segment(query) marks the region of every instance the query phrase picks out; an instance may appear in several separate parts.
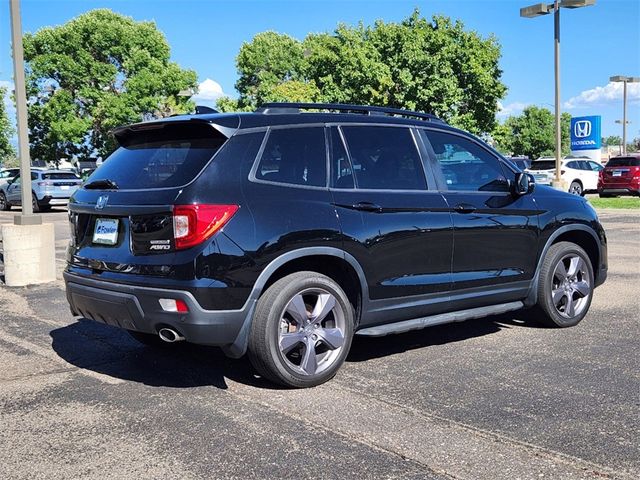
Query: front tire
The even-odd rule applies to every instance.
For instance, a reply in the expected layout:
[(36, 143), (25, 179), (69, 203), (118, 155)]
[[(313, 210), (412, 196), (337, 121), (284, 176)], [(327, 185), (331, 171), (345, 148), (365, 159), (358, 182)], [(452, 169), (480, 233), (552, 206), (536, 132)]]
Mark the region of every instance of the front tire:
[(543, 261), (538, 282), (538, 300), (537, 305), (540, 311), (540, 320), (548, 326), (567, 327), (577, 325), (587, 313), (591, 303), (593, 294), (594, 276), (590, 259), (584, 250), (577, 245), (569, 242), (560, 242), (550, 247)]
[(352, 342), (354, 327), (354, 315), (352, 306), (342, 288), (329, 277), (315, 272), (305, 271), (291, 274), (275, 282), (258, 300), (250, 333), (248, 351), (250, 360), (254, 367), (264, 378), (289, 387), (302, 388), (320, 385), (333, 377), (344, 362)]

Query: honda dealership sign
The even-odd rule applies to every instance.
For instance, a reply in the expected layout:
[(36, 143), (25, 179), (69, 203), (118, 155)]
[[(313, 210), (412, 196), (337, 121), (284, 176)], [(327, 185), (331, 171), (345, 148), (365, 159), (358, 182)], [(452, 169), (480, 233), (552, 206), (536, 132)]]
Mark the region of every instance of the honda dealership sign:
[(571, 151), (586, 150), (599, 150), (601, 147), (601, 116), (588, 116), (586, 117), (573, 117), (571, 120)]

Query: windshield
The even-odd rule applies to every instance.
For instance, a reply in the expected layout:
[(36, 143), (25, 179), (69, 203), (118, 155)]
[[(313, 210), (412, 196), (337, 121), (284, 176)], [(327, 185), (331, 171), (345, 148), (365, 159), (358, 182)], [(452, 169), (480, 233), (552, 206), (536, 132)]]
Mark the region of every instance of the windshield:
[(195, 178), (222, 145), (226, 139), (208, 125), (179, 126), (136, 132), (119, 148), (108, 157), (104, 162), (87, 180), (86, 185), (101, 180), (108, 180), (116, 185), (118, 189), (137, 189), (162, 188), (183, 186)]
[(551, 170), (555, 168), (555, 161), (551, 160), (548, 161), (546, 160), (542, 161), (534, 161), (529, 168), (531, 170)]
[(640, 166), (640, 157), (619, 157), (610, 159), (606, 166), (609, 167), (636, 167)]

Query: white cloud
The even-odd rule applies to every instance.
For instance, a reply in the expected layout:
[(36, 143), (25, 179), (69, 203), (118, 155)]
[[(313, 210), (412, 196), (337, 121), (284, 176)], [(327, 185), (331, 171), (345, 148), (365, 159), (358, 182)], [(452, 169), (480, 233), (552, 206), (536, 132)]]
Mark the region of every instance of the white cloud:
[[(609, 82), (605, 87), (599, 86), (582, 92), (578, 95), (569, 99), (564, 104), (564, 108), (571, 109), (594, 106), (602, 106), (621, 102), (623, 97), (623, 83), (617, 82)], [(640, 101), (640, 83), (629, 83), (627, 86), (627, 98), (629, 102), (635, 103)]]
[(191, 98), (196, 104), (214, 106), (216, 100), (225, 95), (221, 86), (219, 83), (209, 78), (207, 78), (198, 85), (198, 93)]
[(498, 107), (497, 118), (504, 119), (510, 116), (520, 114), (529, 104), (521, 102), (513, 102), (505, 105), (498, 101)]

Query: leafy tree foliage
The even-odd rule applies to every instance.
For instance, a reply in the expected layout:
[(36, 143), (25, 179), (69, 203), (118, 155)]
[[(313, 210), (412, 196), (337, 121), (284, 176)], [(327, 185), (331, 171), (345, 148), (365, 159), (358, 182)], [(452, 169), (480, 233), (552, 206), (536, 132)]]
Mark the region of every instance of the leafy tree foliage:
[(178, 96), (180, 90), (197, 87), (195, 71), (181, 69), (176, 63), (170, 61), (170, 48), (163, 34), (153, 22), (139, 22), (106, 9), (99, 9), (85, 13), (60, 26), (43, 28), (34, 34), (26, 34), (24, 39), (25, 57), (27, 64), (27, 86), (31, 148), (32, 158), (50, 160), (74, 156), (85, 157), (108, 154), (115, 146), (109, 132), (114, 127), (146, 118), (161, 117), (192, 110), (193, 105), (187, 98)]
[(482, 38), (477, 32), (466, 30), (461, 22), (439, 15), (427, 20), (416, 11), (400, 23), (376, 22), (373, 26), (340, 24), (333, 33), (310, 34), (302, 41), (271, 31), (257, 34), (250, 43), (243, 43), (237, 58), (239, 78), (236, 88), (240, 94), (237, 103), (225, 97), (217, 105), (224, 110), (235, 108), (250, 110), (267, 101), (316, 101), (380, 105), (432, 112), (452, 124), (476, 133), (489, 132), (494, 128), (498, 101), (506, 92), (499, 67), (500, 47), (495, 37)]
[(16, 152), (10, 141), (14, 131), (6, 112), (4, 101), (7, 92), (6, 88), (0, 86), (0, 163), (6, 165), (15, 159)]
[(609, 136), (607, 137), (602, 139), (602, 144), (606, 146), (617, 146), (622, 145), (622, 138), (619, 136)]
[[(526, 155), (533, 160), (542, 156), (555, 156), (555, 116), (550, 110), (532, 105), (525, 108), (521, 115), (508, 117), (504, 123), (496, 127), (492, 135), (497, 147), (500, 151), (514, 155)], [(561, 117), (562, 155), (567, 155), (570, 151), (570, 128), (571, 114), (564, 112)]]

